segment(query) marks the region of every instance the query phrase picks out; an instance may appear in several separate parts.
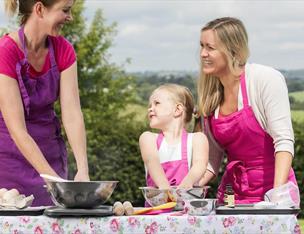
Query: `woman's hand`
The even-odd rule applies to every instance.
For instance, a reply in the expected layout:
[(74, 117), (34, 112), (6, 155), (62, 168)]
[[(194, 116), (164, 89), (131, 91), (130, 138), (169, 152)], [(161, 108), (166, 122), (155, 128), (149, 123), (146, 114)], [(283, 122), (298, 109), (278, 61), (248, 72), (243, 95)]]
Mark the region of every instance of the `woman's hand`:
[(86, 172), (79, 170), (78, 170), (74, 178), (74, 181), (90, 181), (89, 174)]

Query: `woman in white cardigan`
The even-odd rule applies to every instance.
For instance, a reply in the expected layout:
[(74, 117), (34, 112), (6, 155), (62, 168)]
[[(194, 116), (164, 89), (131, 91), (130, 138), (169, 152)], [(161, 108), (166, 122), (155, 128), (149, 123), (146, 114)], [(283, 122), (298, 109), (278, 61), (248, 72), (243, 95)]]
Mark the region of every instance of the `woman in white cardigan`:
[(227, 155), (228, 162), (218, 190), (217, 196), (219, 202), (223, 202), (225, 188), (227, 184), (231, 184), (235, 192), (235, 203), (254, 203), (264, 200), (264, 196), (267, 191), (285, 184), (289, 181), (297, 188), (297, 183), (291, 166), (294, 153), (294, 141), (287, 87), (284, 78), (280, 72), (267, 66), (247, 63), (249, 53), (247, 32), (242, 22), (236, 18), (224, 17), (209, 22), (202, 28), (200, 41), (201, 47), (201, 72), (198, 84), (198, 91), (199, 111), (201, 115), (201, 129), (209, 136), (210, 159), (207, 171), (199, 184), (204, 185), (217, 175), (224, 154)]

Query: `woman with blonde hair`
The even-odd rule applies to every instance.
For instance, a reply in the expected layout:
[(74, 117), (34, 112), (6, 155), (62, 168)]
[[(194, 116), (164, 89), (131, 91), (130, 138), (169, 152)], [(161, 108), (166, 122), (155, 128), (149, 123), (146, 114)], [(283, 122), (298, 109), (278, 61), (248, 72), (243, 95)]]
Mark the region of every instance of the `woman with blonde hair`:
[[(201, 186), (205, 184), (218, 174), (223, 155), (227, 155), (228, 162), (218, 190), (217, 198), (223, 203), (225, 188), (227, 184), (231, 184), (234, 190), (236, 203), (252, 203), (264, 200), (264, 196), (267, 191), (279, 191), (277, 188), (289, 182), (298, 189), (294, 172), (291, 166), (294, 153), (294, 140), (287, 87), (283, 75), (273, 68), (257, 64), (251, 64), (247, 62), (249, 55), (247, 32), (242, 22), (238, 19), (230, 17), (223, 17), (211, 21), (202, 28), (200, 40), (201, 48), (201, 72), (198, 84), (198, 99), (201, 124), (197, 126), (207, 134), (210, 144), (210, 149), (208, 170), (200, 182)], [(294, 202), (299, 202), (297, 197)]]
[(35, 198), (32, 206), (51, 205), (52, 203), (49, 195), (43, 186), (44, 182), (38, 174), (47, 174), (67, 179), (67, 150), (61, 134), (60, 123), (54, 111), (54, 104), (59, 97), (60, 101), (62, 122), (75, 157), (78, 170), (74, 180), (89, 180), (86, 147), (85, 127), (81, 110), (78, 91), (76, 55), (72, 45), (63, 37), (59, 33), (64, 24), (72, 20), (71, 10), (74, 0), (5, 0), (5, 7), (8, 14), (13, 15), (17, 12), (20, 19), (20, 30), (4, 35), (0, 40), (0, 169), (0, 187), (9, 189), (16, 188), (21, 193), (27, 195), (33, 194)]

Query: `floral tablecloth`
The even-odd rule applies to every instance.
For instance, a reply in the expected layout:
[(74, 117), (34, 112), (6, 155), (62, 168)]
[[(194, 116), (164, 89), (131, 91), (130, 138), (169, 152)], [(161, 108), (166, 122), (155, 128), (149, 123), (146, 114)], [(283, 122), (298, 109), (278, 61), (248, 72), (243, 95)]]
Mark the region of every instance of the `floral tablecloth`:
[(253, 233), (271, 233), (275, 234), (284, 233), (300, 233), (300, 228), (298, 224), (296, 216), (292, 215), (220, 215), (198, 216), (172, 216), (168, 215), (147, 216), (124, 216), (118, 217), (114, 216), (110, 217), (68, 218), (52, 218), (44, 216), (4, 216), (0, 217), (0, 233), (10, 233), (21, 234), (33, 233), (37, 234), (44, 233), (54, 233), (52, 234), (69, 233), (77, 234), (84, 233), (95, 233), (102, 234), (115, 233), (119, 234), (128, 233), (152, 234), (165, 233), (183, 233), (187, 234), (196, 233), (242, 233), (246, 234)]

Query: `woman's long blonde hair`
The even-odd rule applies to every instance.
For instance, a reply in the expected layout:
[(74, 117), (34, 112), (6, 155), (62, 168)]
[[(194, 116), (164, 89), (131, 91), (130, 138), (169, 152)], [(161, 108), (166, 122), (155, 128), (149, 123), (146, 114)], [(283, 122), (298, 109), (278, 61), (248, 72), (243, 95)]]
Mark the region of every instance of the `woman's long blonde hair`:
[[(247, 60), (249, 56), (248, 39), (247, 33), (245, 28), (242, 22), (238, 19), (230, 17), (222, 17), (209, 22), (201, 30), (201, 32), (208, 30), (214, 30), (217, 45), (217, 49), (224, 53), (227, 59), (229, 69), (232, 74), (236, 75), (240, 68), (245, 65)], [(208, 116), (223, 102), (224, 96), (224, 87), (220, 82), (219, 78), (212, 75), (205, 75), (203, 71), (202, 62), (201, 60), (200, 69), (200, 76), (198, 82), (198, 100), (199, 112), (204, 116)]]
[[(20, 24), (23, 25), (24, 25), (31, 14), (32, 12), (33, 7), (38, 0), (6, 0), (4, 1), (5, 7), (5, 12), (10, 16), (12, 16), (17, 12), (20, 19)], [(44, 6), (49, 7), (53, 6), (59, 0), (39, 0)]]

